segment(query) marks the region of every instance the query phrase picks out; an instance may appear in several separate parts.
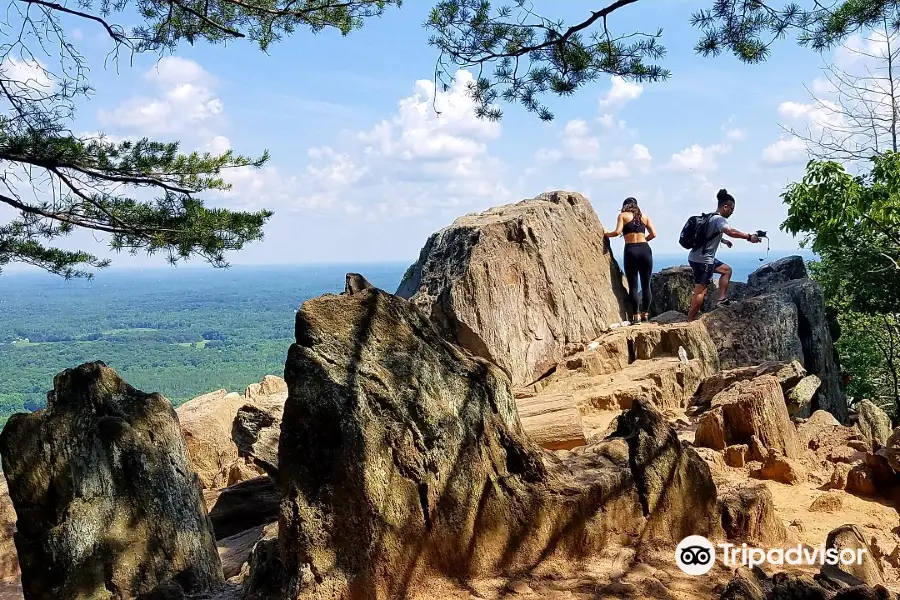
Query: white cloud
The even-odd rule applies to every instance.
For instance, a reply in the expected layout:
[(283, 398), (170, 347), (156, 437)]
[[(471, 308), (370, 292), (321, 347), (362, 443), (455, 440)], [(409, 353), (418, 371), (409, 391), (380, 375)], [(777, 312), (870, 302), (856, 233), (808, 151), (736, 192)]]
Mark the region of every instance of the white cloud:
[(766, 147), (762, 153), (762, 161), (766, 164), (775, 166), (779, 166), (802, 163), (806, 161), (808, 155), (806, 145), (804, 141), (795, 137), (781, 139)]
[(745, 129), (736, 128), (726, 130), (726, 137), (731, 140), (736, 141), (741, 141), (745, 139), (747, 135)]
[(603, 95), (600, 100), (600, 106), (605, 107), (618, 105), (622, 105), (630, 101), (637, 99), (643, 92), (643, 88), (642, 84), (629, 82), (614, 74), (611, 78), (611, 89)]
[(792, 101), (782, 102), (777, 108), (779, 115), (795, 121), (806, 121), (811, 128), (818, 130), (841, 128), (844, 124), (844, 118), (838, 105), (831, 101), (822, 99), (811, 103), (803, 103)]
[(652, 157), (650, 153), (648, 148), (642, 144), (637, 143), (632, 146), (630, 154), (632, 159), (638, 161), (651, 161)]
[(627, 164), (623, 161), (609, 161), (606, 165), (595, 167), (589, 167), (581, 172), (581, 176), (588, 179), (607, 180), (625, 179), (631, 177), (631, 172)]
[(41, 61), (32, 59), (20, 59), (7, 55), (0, 64), (0, 78), (16, 84), (13, 93), (32, 98), (42, 97), (53, 92), (56, 88), (56, 84), (46, 67)]
[[(397, 112), (364, 131), (345, 133), (345, 142), (311, 149), (308, 154), (309, 163), (298, 175), (285, 176), (275, 167), (258, 170), (245, 169), (225, 177), (235, 186), (228, 196), (249, 206), (265, 206), (286, 210), (323, 210), (358, 214), (371, 219), (440, 214), (454, 217), (466, 212), (513, 200), (513, 196), (504, 185), (504, 164), (489, 153), (487, 144), (501, 134), (500, 123), (477, 119), (467, 87), (474, 77), (467, 71), (459, 70), (449, 91), (435, 95), (434, 84), (428, 80), (416, 81), (412, 94), (399, 102)], [(555, 155), (549, 150), (545, 159)]]
[(208, 152), (215, 155), (219, 155), (231, 149), (231, 143), (228, 138), (217, 134), (210, 142), (204, 145), (203, 151)]
[(189, 134), (210, 139), (221, 125), (223, 109), (222, 101), (214, 94), (216, 82), (214, 77), (194, 61), (178, 57), (164, 57), (159, 63), (144, 74), (144, 78), (156, 89), (156, 95), (151, 97), (141, 96), (131, 98), (111, 111), (101, 110), (97, 116), (101, 124), (147, 135), (172, 135)]
[(694, 144), (672, 155), (667, 167), (673, 170), (680, 171), (713, 171), (719, 168), (715, 158), (731, 151), (730, 145), (717, 144), (705, 147), (698, 144)]
[(600, 142), (599, 138), (591, 134), (588, 124), (584, 120), (576, 119), (568, 122), (560, 134), (564, 151), (568, 157), (578, 160), (591, 160), (597, 158), (600, 153)]
[(562, 151), (555, 149), (540, 148), (535, 154), (535, 161), (542, 165), (552, 164), (558, 162), (562, 157)]

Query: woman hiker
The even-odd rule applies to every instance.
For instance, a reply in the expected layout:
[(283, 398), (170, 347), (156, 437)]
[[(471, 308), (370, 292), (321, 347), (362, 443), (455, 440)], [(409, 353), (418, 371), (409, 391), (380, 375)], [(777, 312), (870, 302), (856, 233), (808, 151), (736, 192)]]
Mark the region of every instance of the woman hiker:
[[(632, 323), (640, 323), (648, 320), (651, 300), (650, 279), (653, 268), (652, 252), (648, 242), (656, 238), (656, 230), (650, 218), (641, 211), (635, 198), (629, 197), (624, 201), (621, 212), (618, 216), (615, 230), (605, 233), (606, 238), (614, 238), (624, 234), (625, 243), (624, 256), (624, 267), (629, 289), (630, 300), (632, 307)], [(640, 281), (640, 294), (638, 288), (638, 281)]]

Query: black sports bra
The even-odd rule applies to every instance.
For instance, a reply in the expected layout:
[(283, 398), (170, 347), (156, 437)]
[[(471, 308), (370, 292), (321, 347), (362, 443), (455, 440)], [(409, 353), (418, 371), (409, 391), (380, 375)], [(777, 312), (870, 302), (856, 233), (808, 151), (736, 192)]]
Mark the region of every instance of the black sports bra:
[(623, 234), (646, 233), (646, 229), (645, 225), (641, 219), (639, 219), (635, 216), (633, 216), (632, 220), (627, 223), (623, 226)]

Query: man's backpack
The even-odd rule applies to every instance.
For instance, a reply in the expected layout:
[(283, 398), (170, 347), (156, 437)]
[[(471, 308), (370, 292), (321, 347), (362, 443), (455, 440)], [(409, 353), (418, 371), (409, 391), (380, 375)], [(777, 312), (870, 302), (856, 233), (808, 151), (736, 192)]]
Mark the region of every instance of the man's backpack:
[(679, 244), (684, 248), (690, 250), (700, 247), (708, 241), (706, 231), (709, 220), (713, 213), (691, 216), (684, 225), (679, 238)]

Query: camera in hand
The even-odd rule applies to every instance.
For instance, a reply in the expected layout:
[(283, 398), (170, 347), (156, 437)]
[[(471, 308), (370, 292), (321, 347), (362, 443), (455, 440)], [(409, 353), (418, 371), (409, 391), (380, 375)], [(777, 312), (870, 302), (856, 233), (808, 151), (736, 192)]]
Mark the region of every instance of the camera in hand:
[(767, 238), (767, 232), (762, 230), (757, 230), (755, 233), (755, 235), (759, 238)]

